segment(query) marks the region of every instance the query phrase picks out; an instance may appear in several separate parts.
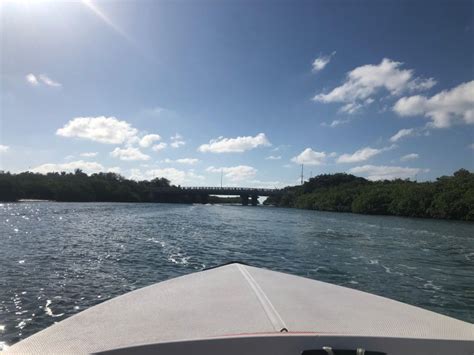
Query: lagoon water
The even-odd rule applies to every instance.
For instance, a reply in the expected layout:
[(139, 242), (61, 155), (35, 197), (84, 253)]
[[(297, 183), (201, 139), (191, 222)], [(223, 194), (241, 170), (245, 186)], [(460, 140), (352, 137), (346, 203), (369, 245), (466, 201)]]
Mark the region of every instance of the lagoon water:
[(231, 261), (238, 261), (362, 290), (395, 299), (474, 323), (474, 227), (473, 223), (321, 212), (267, 207), (161, 204), (24, 202), (0, 205), (0, 344), (12, 344), (54, 323), (110, 298), (153, 283)]

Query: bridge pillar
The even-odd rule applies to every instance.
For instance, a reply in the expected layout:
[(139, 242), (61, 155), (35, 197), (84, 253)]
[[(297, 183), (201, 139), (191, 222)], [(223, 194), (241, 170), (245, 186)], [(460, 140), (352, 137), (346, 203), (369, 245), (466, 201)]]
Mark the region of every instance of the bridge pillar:
[(249, 196), (247, 195), (240, 195), (242, 203), (243, 206), (247, 206), (249, 203)]
[(257, 206), (258, 204), (258, 196), (256, 195), (252, 195), (251, 200), (252, 206)]

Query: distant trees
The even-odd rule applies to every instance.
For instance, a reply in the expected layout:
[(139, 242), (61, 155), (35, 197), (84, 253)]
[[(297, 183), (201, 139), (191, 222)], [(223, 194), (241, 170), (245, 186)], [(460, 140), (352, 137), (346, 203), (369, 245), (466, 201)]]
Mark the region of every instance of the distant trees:
[(186, 203), (240, 203), (240, 197), (225, 197), (209, 196), (205, 194), (177, 194), (162, 192), (156, 192), (157, 188), (178, 188), (172, 185), (167, 178), (155, 178), (150, 181), (139, 181), (129, 180), (116, 173), (100, 173), (88, 175), (78, 168), (74, 173), (49, 173), (45, 175), (37, 173), (27, 172), (16, 174), (5, 173), (0, 171), (0, 201), (11, 202), (23, 199), (29, 199), (50, 200), (64, 202), (163, 202)]
[(347, 174), (326, 174), (317, 176), (306, 182), (301, 186), (287, 187), (283, 195), (270, 197), (265, 203), (280, 206), (301, 208), (328, 211), (419, 217), (467, 220), (474, 221), (474, 174), (465, 169), (460, 169), (451, 176), (444, 176), (439, 178), (434, 182), (427, 182), (419, 183), (408, 180), (378, 181), (374, 182)]
[(100, 173), (89, 175), (78, 169), (73, 173), (49, 173), (45, 175), (31, 172), (26, 172), (18, 174), (0, 173), (0, 201), (15, 201), (21, 199), (35, 199), (82, 202), (93, 201), (110, 202), (114, 201), (119, 202), (146, 202), (157, 201), (152, 190), (157, 187), (170, 187), (170, 181), (164, 178), (157, 178), (150, 181), (138, 181), (128, 180), (116, 173)]
[[(442, 176), (435, 181), (418, 183), (411, 180), (371, 181), (345, 173), (318, 175), (300, 186), (286, 187), (282, 195), (268, 197), (264, 204), (327, 211), (434, 218), (466, 220), (474, 221), (474, 174), (465, 169), (460, 169), (451, 176)], [(78, 169), (73, 173), (49, 173), (45, 175), (31, 172), (16, 174), (0, 172), (0, 201), (16, 201), (20, 199), (35, 199), (82, 202), (94, 201), (105, 202), (181, 202), (185, 203), (234, 202), (238, 199), (209, 198), (209, 196), (156, 193), (156, 187), (173, 187), (168, 179), (156, 178), (150, 181), (139, 181), (129, 180), (116, 173), (100, 173), (89, 175)]]

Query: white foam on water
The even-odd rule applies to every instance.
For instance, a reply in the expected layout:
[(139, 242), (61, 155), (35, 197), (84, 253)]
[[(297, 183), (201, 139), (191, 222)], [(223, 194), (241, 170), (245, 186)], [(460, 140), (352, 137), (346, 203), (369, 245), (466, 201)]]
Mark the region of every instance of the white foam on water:
[(442, 289), (442, 287), (434, 284), (432, 280), (429, 280), (422, 286), (426, 289), (432, 289), (438, 291)]
[(27, 323), (31, 321), (33, 319), (31, 318), (27, 318), (22, 320), (14, 327), (19, 329), (22, 330), (27, 324)]
[(392, 271), (392, 269), (382, 264), (380, 264), (384, 269), (386, 273), (393, 274), (397, 275), (404, 276), (404, 273), (396, 271)]
[(399, 266), (409, 269), (414, 270), (418, 268), (416, 267), (414, 267), (402, 264), (399, 264)]
[(177, 253), (175, 254), (171, 254), (168, 258), (168, 260), (178, 265), (187, 265), (190, 258), (189, 256), (182, 256), (182, 254), (181, 253)]
[(54, 314), (52, 310), (52, 309), (48, 306), (52, 304), (52, 302), (51, 300), (47, 300), (46, 304), (44, 309), (45, 309), (46, 314), (52, 317), (60, 317), (64, 315), (64, 313), (56, 314)]
[(166, 243), (163, 241), (153, 238), (150, 238), (146, 239), (146, 241), (150, 241), (154, 243), (159, 244), (162, 246), (160, 247), (165, 247)]

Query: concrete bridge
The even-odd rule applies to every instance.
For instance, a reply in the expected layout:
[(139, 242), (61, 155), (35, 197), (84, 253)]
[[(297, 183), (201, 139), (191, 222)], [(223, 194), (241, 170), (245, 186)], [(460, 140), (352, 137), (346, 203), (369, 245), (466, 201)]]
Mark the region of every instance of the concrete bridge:
[(258, 205), (258, 197), (263, 196), (273, 196), (282, 194), (282, 190), (278, 189), (260, 188), (234, 187), (182, 187), (163, 187), (155, 189), (155, 195), (163, 197), (182, 196), (186, 196), (190, 198), (192, 202), (196, 202), (207, 203), (209, 195), (234, 196), (240, 196), (242, 205), (246, 206), (250, 204), (254, 206)]

